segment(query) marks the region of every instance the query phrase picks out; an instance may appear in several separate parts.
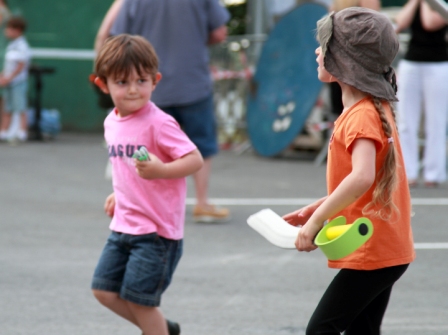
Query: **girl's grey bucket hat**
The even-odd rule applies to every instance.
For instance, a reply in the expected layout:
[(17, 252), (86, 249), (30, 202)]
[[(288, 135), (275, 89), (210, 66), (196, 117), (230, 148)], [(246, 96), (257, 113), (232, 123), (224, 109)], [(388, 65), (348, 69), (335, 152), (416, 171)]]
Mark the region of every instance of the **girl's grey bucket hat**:
[(391, 65), (398, 51), (399, 45), (398, 38), (390, 21), (386, 16), (373, 10), (359, 7), (351, 7), (335, 13), (331, 13), (317, 22), (317, 33), (323, 54), (325, 67), (328, 72), (342, 82), (378, 98), (390, 101), (397, 101), (396, 92), (397, 88), (395, 72)]

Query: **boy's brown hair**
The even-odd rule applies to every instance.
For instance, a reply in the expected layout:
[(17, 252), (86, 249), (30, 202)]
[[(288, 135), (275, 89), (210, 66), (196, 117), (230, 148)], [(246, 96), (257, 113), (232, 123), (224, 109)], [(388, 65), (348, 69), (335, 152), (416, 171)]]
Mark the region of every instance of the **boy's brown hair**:
[(95, 61), (95, 73), (105, 84), (108, 77), (119, 78), (128, 76), (134, 67), (138, 74), (140, 76), (146, 73), (151, 75), (154, 82), (158, 71), (158, 58), (152, 45), (147, 40), (140, 36), (125, 34), (121, 34), (116, 36), (108, 38), (100, 50)]
[(24, 18), (23, 18), (19, 16), (12, 16), (7, 22), (6, 27), (15, 29), (21, 31), (22, 33), (26, 30), (27, 24), (27, 23)]

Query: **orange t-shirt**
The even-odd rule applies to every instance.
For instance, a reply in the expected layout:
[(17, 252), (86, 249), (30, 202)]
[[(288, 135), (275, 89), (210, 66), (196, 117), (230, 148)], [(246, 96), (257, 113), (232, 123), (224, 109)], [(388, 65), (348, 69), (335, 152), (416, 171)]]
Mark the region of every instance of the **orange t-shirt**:
[(398, 135), (388, 103), (383, 103), (387, 117), (393, 129), (393, 143), (389, 143), (383, 131), (379, 116), (371, 98), (364, 98), (342, 114), (336, 120), (334, 130), (330, 141), (328, 153), (327, 176), (328, 194), (332, 193), (346, 176), (352, 171), (351, 155), (354, 141), (359, 138), (369, 139), (375, 141), (376, 151), (376, 173), (383, 166), (389, 145), (395, 145), (396, 151), (397, 167), (396, 171), (398, 179), (397, 187), (393, 193), (393, 201), (399, 211), (394, 212), (389, 220), (385, 221), (377, 217), (371, 217), (362, 213), (363, 208), (371, 201), (376, 184), (376, 180), (371, 188), (356, 201), (334, 216), (345, 216), (348, 223), (353, 223), (358, 217), (367, 217), (371, 220), (374, 227), (373, 235), (366, 243), (353, 253), (337, 261), (329, 261), (328, 265), (332, 268), (343, 268), (363, 270), (370, 270), (411, 263), (415, 258), (411, 225), (411, 207), (410, 194)]

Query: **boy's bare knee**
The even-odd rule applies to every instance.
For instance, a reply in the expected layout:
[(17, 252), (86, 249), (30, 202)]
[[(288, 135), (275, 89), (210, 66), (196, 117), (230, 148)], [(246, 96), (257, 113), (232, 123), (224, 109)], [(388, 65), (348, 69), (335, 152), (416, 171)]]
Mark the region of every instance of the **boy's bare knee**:
[(92, 290), (93, 294), (98, 301), (102, 304), (106, 306), (108, 306), (114, 303), (118, 298), (118, 294), (114, 292), (105, 291), (99, 290)]
[(127, 300), (127, 304), (129, 308), (135, 312), (141, 311), (144, 312), (151, 312), (155, 310), (158, 310), (158, 307), (148, 306), (141, 305), (128, 301)]

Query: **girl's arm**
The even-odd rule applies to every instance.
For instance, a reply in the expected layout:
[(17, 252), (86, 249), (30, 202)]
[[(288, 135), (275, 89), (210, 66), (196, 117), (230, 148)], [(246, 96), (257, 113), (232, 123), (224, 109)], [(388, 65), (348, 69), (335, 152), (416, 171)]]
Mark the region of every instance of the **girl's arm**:
[(421, 2), (421, 0), (409, 0), (403, 7), (400, 11), (395, 18), (396, 26), (396, 32), (398, 33), (408, 28), (411, 24), (417, 9)]
[(123, 0), (114, 0), (114, 1), (105, 16), (103, 20), (97, 33), (94, 45), (94, 49), (97, 54), (98, 52), (105, 41), (110, 35), (109, 33), (111, 28), (117, 17), (122, 5)]
[(353, 145), (352, 158), (352, 171), (326, 199), (322, 203), (313, 213), (307, 223), (303, 226), (298, 235), (296, 242), (296, 248), (300, 251), (310, 251), (317, 248), (313, 243), (315, 237), (322, 227), (324, 223), (328, 218), (332, 217), (361, 197), (371, 186), (375, 179), (376, 173), (375, 164), (376, 150), (374, 142), (368, 139), (356, 139)]
[(149, 155), (150, 161), (143, 161), (135, 160), (137, 172), (143, 179), (168, 179), (183, 178), (196, 172), (203, 166), (203, 159), (199, 151), (196, 148), (195, 150), (185, 155), (178, 159), (168, 163), (164, 163), (156, 156), (150, 153)]
[(431, 8), (425, 0), (421, 4), (420, 11), (420, 15), (423, 28), (428, 31), (434, 31), (438, 30), (442, 28), (447, 24), (443, 17), (440, 14), (433, 10)]
[(327, 197), (324, 197), (320, 199), (311, 204), (301, 208), (293, 212), (287, 214), (283, 216), (283, 219), (290, 224), (294, 226), (298, 226), (299, 225), (303, 226), (309, 219), (316, 209), (324, 202)]

